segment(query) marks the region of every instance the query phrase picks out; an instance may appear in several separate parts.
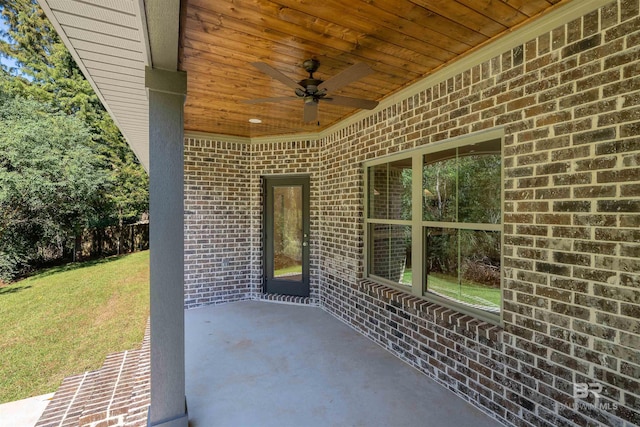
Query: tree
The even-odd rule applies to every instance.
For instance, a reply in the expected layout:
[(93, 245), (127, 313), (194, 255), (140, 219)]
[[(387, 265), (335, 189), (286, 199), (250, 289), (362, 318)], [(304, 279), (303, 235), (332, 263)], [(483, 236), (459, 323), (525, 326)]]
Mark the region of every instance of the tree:
[(95, 207), (108, 183), (109, 176), (105, 170), (96, 166), (102, 161), (94, 149), (89, 130), (80, 119), (61, 113), (52, 113), (47, 105), (18, 97), (11, 98), (0, 90), (0, 279), (9, 281), (34, 262), (44, 258), (48, 250), (64, 251), (69, 238), (87, 226), (96, 214)]
[(94, 132), (99, 128), (105, 112), (89, 83), (84, 77), (44, 13), (35, 0), (13, 0), (3, 4), (0, 10), (8, 29), (0, 34), (0, 54), (14, 60), (17, 65), (14, 69), (3, 65), (3, 73), (13, 78), (3, 80), (6, 91), (13, 95), (49, 104), (53, 110), (62, 111), (69, 115), (74, 115), (85, 121)]
[(0, 14), (9, 28), (0, 35), (0, 55), (14, 59), (17, 65), (13, 69), (3, 65), (1, 72), (6, 78), (0, 79), (0, 86), (11, 96), (34, 100), (47, 105), (52, 112), (59, 112), (78, 118), (84, 122), (89, 131), (93, 150), (101, 156), (96, 167), (108, 172), (110, 185), (104, 186), (99, 208), (89, 226), (103, 226), (133, 222), (144, 212), (148, 211), (148, 176), (135, 157), (113, 121), (101, 104), (88, 81), (84, 77), (48, 19), (35, 0), (14, 0), (0, 5)]
[(148, 176), (129, 148), (114, 122), (103, 107), (88, 81), (84, 77), (43, 12), (35, 0), (16, 0), (0, 5), (0, 13), (8, 29), (0, 35), (0, 55), (12, 58), (17, 66), (11, 68), (3, 64), (1, 71), (0, 88), (10, 96), (33, 100), (48, 106), (49, 111), (75, 117), (83, 121), (90, 134), (90, 146), (99, 156), (95, 166), (108, 174), (107, 184), (101, 187), (102, 195), (93, 201), (92, 213), (87, 225), (91, 227), (102, 227), (117, 224), (120, 230), (118, 249), (120, 253), (122, 229), (124, 224), (136, 221), (142, 213), (148, 211)]

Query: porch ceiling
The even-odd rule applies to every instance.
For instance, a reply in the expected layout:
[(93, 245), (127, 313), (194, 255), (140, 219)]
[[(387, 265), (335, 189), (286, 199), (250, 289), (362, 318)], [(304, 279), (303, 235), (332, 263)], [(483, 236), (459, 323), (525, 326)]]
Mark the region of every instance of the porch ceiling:
[[(183, 0), (180, 47), (180, 68), (188, 74), (188, 93), (185, 109), (185, 130), (251, 137), (321, 131), (358, 110), (320, 102), (319, 123), (304, 124), (302, 118), (303, 100), (294, 99), (277, 103), (245, 104), (240, 101), (258, 98), (292, 96), (292, 89), (258, 71), (250, 64), (257, 61), (265, 62), (296, 81), (307, 77), (301, 63), (308, 58), (318, 59), (321, 64), (314, 77), (325, 80), (354, 64), (365, 61), (375, 72), (333, 94), (380, 101), (452, 61), (546, 12), (554, 6), (572, 0), (368, 0), (349, 2), (337, 0), (235, 0), (231, 1)], [(249, 124), (249, 118), (261, 118), (262, 124)]]
[[(587, 5), (593, 9), (607, 0), (363, 0), (351, 2), (336, 0), (306, 0), (97, 0), (90, 2), (75, 0), (38, 0), (56, 29), (143, 164), (148, 167), (148, 114), (144, 66), (173, 70), (177, 67), (188, 74), (188, 91), (185, 108), (185, 130), (253, 138), (267, 136), (320, 132), (359, 111), (326, 103), (320, 103), (319, 124), (304, 125), (302, 118), (303, 103), (299, 98), (278, 103), (246, 104), (242, 100), (293, 95), (293, 89), (263, 74), (252, 66), (252, 62), (264, 62), (296, 81), (308, 77), (301, 66), (304, 60), (315, 57), (322, 64), (314, 77), (326, 80), (356, 63), (364, 62), (373, 69), (373, 73), (332, 94), (374, 100), (388, 104), (394, 100), (394, 94), (504, 35), (513, 34), (516, 27), (537, 28), (526, 24), (561, 5), (557, 15)], [(249, 118), (261, 118), (262, 124), (249, 124)]]

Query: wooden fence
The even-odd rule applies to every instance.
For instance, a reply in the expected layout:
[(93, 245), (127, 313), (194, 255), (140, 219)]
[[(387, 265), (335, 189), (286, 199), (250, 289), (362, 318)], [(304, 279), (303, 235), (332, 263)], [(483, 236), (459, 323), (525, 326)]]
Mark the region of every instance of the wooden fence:
[(149, 249), (149, 221), (145, 221), (132, 224), (123, 225), (121, 233), (118, 226), (113, 226), (97, 229), (86, 229), (76, 242), (76, 259), (83, 259), (134, 252)]

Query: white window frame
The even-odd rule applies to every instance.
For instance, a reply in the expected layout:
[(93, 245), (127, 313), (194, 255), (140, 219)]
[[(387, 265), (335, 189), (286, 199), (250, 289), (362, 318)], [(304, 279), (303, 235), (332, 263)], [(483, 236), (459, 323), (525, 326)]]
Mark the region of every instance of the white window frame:
[[(450, 227), (458, 229), (465, 229), (497, 231), (501, 232), (501, 248), (504, 244), (504, 130), (501, 128), (488, 131), (480, 132), (438, 142), (363, 162), (364, 194), (364, 276), (371, 280), (463, 313), (493, 324), (502, 325), (503, 321), (503, 299), (502, 297), (499, 315), (492, 313), (427, 292), (424, 274), (424, 267), (423, 263), (426, 249), (424, 240), (426, 227)], [(501, 152), (501, 215), (500, 224), (480, 224), (472, 223), (468, 226), (463, 223), (452, 223), (432, 221), (423, 221), (422, 202), (422, 174), (425, 155), (441, 151), (489, 141), (500, 140)], [(412, 213), (411, 220), (380, 219), (369, 218), (369, 186), (368, 171), (370, 167), (402, 160), (408, 158), (412, 159)], [(412, 234), (412, 283), (410, 287), (369, 273), (370, 269), (372, 252), (370, 234), (371, 224), (403, 225), (411, 226)], [(501, 249), (501, 257), (500, 287), (502, 295), (504, 295), (502, 267), (505, 250)]]

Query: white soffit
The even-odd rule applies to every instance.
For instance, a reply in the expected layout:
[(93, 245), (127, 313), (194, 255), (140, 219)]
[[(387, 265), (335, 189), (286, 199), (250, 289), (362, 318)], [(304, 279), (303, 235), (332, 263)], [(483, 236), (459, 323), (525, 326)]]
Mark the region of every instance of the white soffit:
[(103, 104), (114, 120), (141, 163), (148, 170), (149, 155), (148, 118), (148, 104), (144, 76), (145, 66), (149, 65), (149, 53), (146, 30), (146, 21), (140, 0), (93, 0), (89, 3), (73, 0), (38, 0), (43, 9)]

